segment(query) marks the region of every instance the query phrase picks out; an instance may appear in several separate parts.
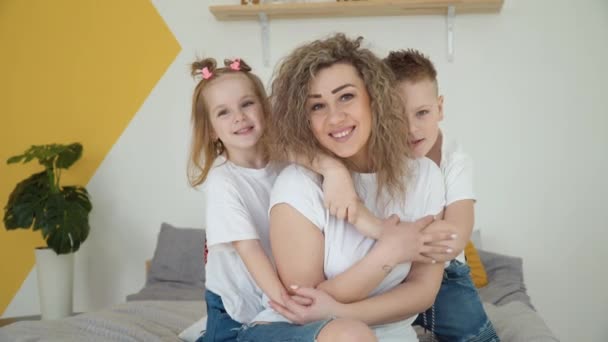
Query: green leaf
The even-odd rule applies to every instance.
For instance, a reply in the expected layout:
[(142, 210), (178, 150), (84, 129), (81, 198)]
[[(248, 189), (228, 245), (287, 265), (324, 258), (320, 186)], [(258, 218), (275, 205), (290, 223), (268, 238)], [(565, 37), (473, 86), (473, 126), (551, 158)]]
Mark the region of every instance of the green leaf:
[(25, 161), (24, 159), (23, 163), (27, 163), (31, 161), (34, 157), (35, 159), (35, 155), (31, 154), (30, 154), (26, 156), (25, 157)]
[(7, 161), (8, 164), (20, 162), (26, 163), (36, 158), (46, 169), (53, 169), (56, 163), (58, 168), (66, 169), (73, 165), (77, 160), (81, 158), (83, 148), (80, 143), (73, 143), (68, 145), (57, 144), (37, 145), (33, 145), (26, 150), (23, 154), (11, 157)]
[(9, 195), (9, 199), (5, 209), (4, 221), (5, 226), (8, 230), (20, 228), (27, 229), (31, 227), (33, 222), (39, 216), (36, 214), (42, 212), (49, 189), (48, 179), (45, 171), (35, 174), (17, 184), (13, 192)]
[(61, 193), (50, 196), (45, 211), (45, 224), (42, 230), (48, 246), (58, 254), (72, 253), (78, 250), (81, 244), (88, 236), (90, 229), (88, 221), (88, 216), (91, 209), (91, 204), (87, 194), (78, 187), (66, 187)]
[(25, 158), (25, 155), (16, 155), (18, 156), (14, 156), (10, 157), (7, 161), (7, 164), (10, 164), (22, 162), (20, 161)]
[(56, 165), (58, 168), (67, 169), (72, 166), (75, 162), (81, 158), (83, 149), (82, 145), (79, 143), (74, 143), (67, 146), (62, 146), (61, 151), (57, 151), (57, 156), (58, 154)]

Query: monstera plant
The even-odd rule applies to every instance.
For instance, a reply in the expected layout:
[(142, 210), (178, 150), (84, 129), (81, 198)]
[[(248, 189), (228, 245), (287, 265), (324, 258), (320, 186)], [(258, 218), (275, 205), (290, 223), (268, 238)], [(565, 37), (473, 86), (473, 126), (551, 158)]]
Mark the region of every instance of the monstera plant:
[(53, 144), (36, 146), (32, 146), (22, 154), (11, 157), (7, 160), (7, 164), (20, 163), (27, 163), (35, 159), (44, 167), (44, 171), (34, 174), (17, 184), (9, 197), (8, 203), (5, 208), (4, 223), (7, 230), (26, 229), (40, 230), (48, 246), (58, 254), (66, 254), (76, 252), (88, 236), (90, 229), (88, 217), (92, 207), (88, 193), (84, 187), (76, 186), (60, 186), (61, 172), (71, 167), (82, 156), (83, 147), (79, 142), (68, 145)]

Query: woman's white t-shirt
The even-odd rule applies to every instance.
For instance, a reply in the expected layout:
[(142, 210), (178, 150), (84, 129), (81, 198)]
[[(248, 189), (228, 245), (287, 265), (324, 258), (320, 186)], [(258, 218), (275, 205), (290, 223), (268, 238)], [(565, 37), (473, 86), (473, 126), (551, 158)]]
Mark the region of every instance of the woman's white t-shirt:
[[(283, 203), (288, 204), (304, 216), (323, 232), (325, 241), (324, 248), (324, 271), (326, 279), (330, 279), (345, 271), (365, 256), (373, 247), (375, 240), (365, 237), (346, 221), (337, 219), (324, 208), (323, 201), (322, 181), (321, 177), (305, 168), (292, 164), (284, 169), (276, 180), (271, 194), (270, 207)], [(404, 201), (393, 201), (386, 204), (388, 197), (384, 192), (377, 200), (376, 193), (377, 186), (375, 174), (354, 174), (353, 178), (357, 192), (367, 208), (379, 217), (385, 217), (393, 213), (398, 215), (402, 221), (414, 221), (425, 216), (438, 214), (445, 205), (444, 183), (439, 168), (430, 159), (423, 158), (409, 161), (410, 175), (409, 179), (405, 180), (407, 189)], [(416, 317), (412, 317), (402, 321), (373, 327), (376, 334), (381, 341), (393, 341), (416, 340), (416, 335), (411, 325)], [(409, 272), (412, 263), (404, 263), (396, 266), (371, 294), (371, 296), (383, 293), (399, 285)], [(253, 321), (289, 321), (266, 305), (267, 309), (257, 316)]]

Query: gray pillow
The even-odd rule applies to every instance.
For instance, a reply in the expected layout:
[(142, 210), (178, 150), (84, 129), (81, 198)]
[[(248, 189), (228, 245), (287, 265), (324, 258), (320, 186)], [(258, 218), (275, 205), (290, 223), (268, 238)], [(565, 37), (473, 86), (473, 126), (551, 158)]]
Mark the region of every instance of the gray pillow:
[(556, 342), (558, 340), (537, 312), (536, 312), (522, 302), (515, 301), (501, 306), (496, 306), (488, 303), (484, 303), (484, 308), (494, 327), (501, 341), (509, 342), (510, 341), (543, 342)]
[(158, 282), (153, 284), (147, 285), (137, 293), (126, 296), (128, 301), (156, 300), (171, 301), (200, 301), (204, 299), (204, 290), (199, 287), (187, 284), (172, 282)]
[(174, 282), (204, 288), (205, 280), (204, 255), (205, 232), (201, 229), (183, 228), (177, 228), (167, 223), (162, 223), (158, 238), (156, 249), (151, 264), (147, 279), (147, 286), (159, 282)]
[(498, 305), (503, 305), (515, 301), (519, 301), (524, 303), (534, 310), (526, 290), (523, 277), (523, 262), (521, 258), (498, 254), (481, 250), (478, 250), (479, 255), (488, 276), (488, 285), (482, 288), (478, 289), (479, 294), (483, 301)]

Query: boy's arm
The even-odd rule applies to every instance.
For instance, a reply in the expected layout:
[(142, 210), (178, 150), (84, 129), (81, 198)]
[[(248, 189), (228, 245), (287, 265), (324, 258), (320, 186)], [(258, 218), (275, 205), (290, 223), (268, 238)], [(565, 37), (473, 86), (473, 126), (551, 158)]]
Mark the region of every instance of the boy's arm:
[(280, 281), (273, 265), (263, 249), (258, 239), (235, 241), (232, 244), (243, 261), (247, 269), (252, 276), (256, 283), (268, 297), (272, 300), (282, 303), (282, 295), (287, 292)]
[[(474, 200), (467, 199), (454, 202), (447, 206), (442, 220), (437, 220), (426, 229), (425, 232), (442, 231), (450, 230), (456, 233), (456, 238), (450, 241), (441, 242), (441, 245), (447, 248), (444, 254), (428, 254), (426, 255), (439, 262), (444, 262), (452, 260), (461, 254), (469, 240), (471, 235), (474, 223)], [(429, 245), (440, 246), (431, 242)]]
[[(457, 239), (450, 241), (447, 245), (449, 251), (443, 255), (428, 255), (439, 261), (449, 261), (457, 257), (464, 249), (470, 238), (474, 223), (474, 210), (475, 196), (473, 190), (473, 164), (471, 158), (460, 151), (459, 153), (450, 157), (443, 172), (444, 181), (446, 185), (446, 197), (447, 205), (445, 209), (445, 213), (442, 220), (437, 221), (435, 225), (455, 231), (458, 235)], [(435, 229), (432, 225), (429, 229)]]
[(444, 216), (444, 220), (453, 226), (459, 237), (452, 242), (454, 247), (454, 257), (458, 256), (463, 251), (470, 239), (474, 224), (474, 201), (470, 199), (453, 202), (447, 206)]

